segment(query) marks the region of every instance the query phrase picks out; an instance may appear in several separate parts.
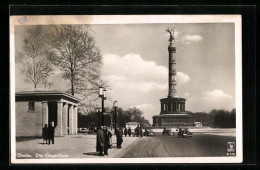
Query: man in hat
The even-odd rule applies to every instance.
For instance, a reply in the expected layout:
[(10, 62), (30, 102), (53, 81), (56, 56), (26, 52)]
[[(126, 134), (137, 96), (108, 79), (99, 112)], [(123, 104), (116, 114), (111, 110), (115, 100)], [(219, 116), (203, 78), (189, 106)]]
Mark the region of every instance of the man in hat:
[(42, 128), (42, 132), (43, 144), (47, 143), (45, 144), (47, 144), (48, 136), (48, 128), (46, 123), (43, 129)]
[(53, 125), (51, 121), (48, 128), (48, 137), (49, 141), (48, 139), (48, 143), (49, 145), (51, 140), (53, 145), (54, 143), (54, 139), (55, 127), (54, 129)]
[(103, 130), (103, 126), (101, 126), (97, 131), (97, 139), (99, 151), (99, 156), (104, 156), (104, 152), (103, 154), (104, 151), (104, 147), (105, 141)]

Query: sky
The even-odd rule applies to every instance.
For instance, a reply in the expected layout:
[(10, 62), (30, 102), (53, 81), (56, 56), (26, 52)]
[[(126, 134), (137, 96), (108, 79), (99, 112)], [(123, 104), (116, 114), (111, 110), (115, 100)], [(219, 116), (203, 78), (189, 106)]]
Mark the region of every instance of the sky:
[[(105, 101), (105, 106), (112, 106), (113, 101), (117, 100), (119, 106), (125, 109), (132, 107), (136, 107), (142, 110), (145, 118), (152, 122), (152, 116), (160, 114), (160, 99), (168, 96), (168, 45), (169, 33), (166, 32), (166, 28), (172, 26), (172, 22), (168, 24), (108, 24), (92, 25), (93, 33), (97, 46), (101, 49), (102, 57), (101, 77), (109, 84), (108, 94), (109, 100)], [(177, 93), (178, 97), (186, 98), (186, 111), (199, 112), (207, 112), (213, 109), (223, 109), (230, 110), (235, 108), (235, 40), (234, 24), (230, 23), (196, 23), (188, 24), (174, 24), (176, 29), (176, 47)], [(20, 89), (34, 86), (24, 81), (24, 76), (19, 70), (18, 64), (16, 64), (16, 88)], [(15, 49), (20, 49), (23, 39), (25, 26), (16, 26), (15, 31)], [(66, 81), (61, 79), (58, 69), (55, 74), (50, 78), (54, 81), (53, 89), (60, 90), (66, 88)]]

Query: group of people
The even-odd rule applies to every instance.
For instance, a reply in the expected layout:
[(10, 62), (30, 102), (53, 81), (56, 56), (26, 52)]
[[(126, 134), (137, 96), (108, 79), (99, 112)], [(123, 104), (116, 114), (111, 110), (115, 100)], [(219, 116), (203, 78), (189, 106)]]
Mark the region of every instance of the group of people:
[[(140, 128), (139, 126), (135, 128), (134, 132), (133, 137), (140, 137), (138, 136), (143, 137), (143, 132), (141, 128), (141, 126)], [(127, 130), (127, 128), (124, 129), (124, 134), (126, 138), (127, 134), (130, 138), (131, 136), (131, 130), (130, 126)]]
[[(97, 134), (97, 145), (99, 153), (99, 156), (102, 156), (107, 155), (108, 157), (108, 149), (111, 148), (112, 144), (112, 134), (110, 130), (105, 126), (102, 126), (98, 129)], [(118, 126), (115, 132), (117, 140), (117, 148), (122, 148), (123, 138), (123, 132), (121, 128), (119, 127)]]
[(99, 156), (103, 156), (106, 155), (108, 156), (108, 148), (111, 148), (112, 144), (112, 138), (111, 140), (112, 135), (111, 131), (110, 131), (106, 128), (108, 127), (102, 126), (98, 129), (97, 134), (97, 145), (99, 152)]
[(52, 124), (51, 122), (49, 125), (49, 127), (46, 123), (42, 130), (43, 145), (44, 144), (50, 144), (52, 142), (53, 145), (54, 143), (54, 137), (55, 129)]
[(130, 138), (131, 136), (131, 130), (130, 126), (127, 130), (127, 128), (124, 129), (124, 134), (126, 138), (127, 134)]
[(135, 136), (138, 137), (140, 137), (138, 136), (143, 137), (143, 132), (141, 128), (141, 126), (140, 128), (139, 126), (135, 128), (134, 138)]

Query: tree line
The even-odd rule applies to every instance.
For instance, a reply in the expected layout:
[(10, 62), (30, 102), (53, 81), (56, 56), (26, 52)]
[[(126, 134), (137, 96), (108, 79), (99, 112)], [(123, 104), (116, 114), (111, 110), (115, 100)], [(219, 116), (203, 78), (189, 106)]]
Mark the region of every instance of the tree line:
[[(125, 127), (126, 123), (131, 122), (136, 122), (140, 123), (140, 126), (143, 127), (149, 126), (151, 125), (148, 120), (146, 120), (143, 116), (144, 113), (139, 109), (135, 107), (124, 110), (124, 109), (120, 107), (116, 109), (116, 118), (117, 126), (121, 127)], [(93, 111), (88, 113), (89, 114), (84, 114), (80, 111), (79, 110), (78, 119), (78, 127), (97, 127), (98, 119), (98, 113)], [(104, 126), (106, 126), (110, 127), (112, 125), (114, 128), (115, 118), (115, 108), (113, 107), (107, 107), (105, 108), (104, 121)], [(101, 118), (100, 121), (101, 123)]]
[(194, 112), (187, 111), (188, 114), (194, 117), (196, 122), (202, 122), (204, 126), (208, 126), (214, 128), (235, 128), (236, 126), (236, 109), (232, 109), (231, 111), (223, 110), (218, 110), (214, 109), (209, 112), (210, 113), (204, 112), (198, 112), (192, 113)]

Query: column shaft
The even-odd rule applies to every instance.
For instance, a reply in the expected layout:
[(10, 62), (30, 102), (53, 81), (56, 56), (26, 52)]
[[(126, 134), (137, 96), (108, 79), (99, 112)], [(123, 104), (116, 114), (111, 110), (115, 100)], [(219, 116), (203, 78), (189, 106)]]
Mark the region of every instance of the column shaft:
[(68, 121), (68, 104), (67, 103), (63, 103), (62, 119), (62, 130), (63, 134), (69, 134), (67, 133)]
[(62, 117), (63, 103), (61, 101), (57, 101), (57, 125), (55, 131), (55, 136), (61, 136), (63, 135), (62, 130)]
[(73, 112), (74, 108), (73, 110), (73, 105), (70, 105), (69, 108), (69, 134), (73, 134), (74, 130), (74, 124), (73, 126), (74, 123), (74, 119)]
[(78, 129), (77, 124), (77, 120), (78, 116), (77, 111), (77, 106), (74, 106), (73, 110), (74, 120), (74, 134), (77, 134), (77, 127)]
[(43, 101), (42, 104), (42, 126), (43, 128), (46, 123), (48, 126), (48, 102), (47, 101)]

